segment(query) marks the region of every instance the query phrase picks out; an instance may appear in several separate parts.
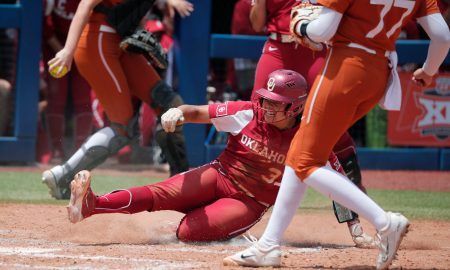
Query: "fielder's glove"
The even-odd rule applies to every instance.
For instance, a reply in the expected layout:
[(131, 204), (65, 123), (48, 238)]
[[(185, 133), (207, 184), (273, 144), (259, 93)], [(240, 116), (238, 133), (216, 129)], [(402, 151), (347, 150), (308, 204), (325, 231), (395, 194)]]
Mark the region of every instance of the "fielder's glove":
[(306, 36), (302, 36), (301, 34), (296, 31), (297, 27), (303, 24), (308, 23), (313, 20), (317, 19), (322, 10), (322, 6), (314, 5), (307, 3), (302, 3), (293, 7), (291, 10), (291, 16), (290, 27), (289, 25), (291, 35), (296, 42), (301, 45), (309, 48), (314, 51), (321, 51), (323, 48), (323, 44), (319, 43), (313, 41)]
[(184, 118), (183, 113), (180, 109), (176, 108), (172, 108), (167, 111), (161, 116), (161, 124), (165, 132), (174, 132), (176, 128), (176, 126), (180, 125), (184, 122)]
[(168, 63), (167, 56), (156, 37), (151, 33), (145, 30), (138, 30), (131, 35), (132, 36), (127, 37), (120, 43), (120, 47), (125, 51), (133, 53), (143, 54), (147, 59), (161, 69), (167, 68)]

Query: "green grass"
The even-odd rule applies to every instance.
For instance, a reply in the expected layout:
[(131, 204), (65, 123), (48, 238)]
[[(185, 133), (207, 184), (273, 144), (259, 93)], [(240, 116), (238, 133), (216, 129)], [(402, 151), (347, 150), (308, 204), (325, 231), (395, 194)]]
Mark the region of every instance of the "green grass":
[[(41, 174), (37, 173), (15, 172), (0, 172), (0, 203), (14, 202), (15, 203), (26, 203), (49, 204), (67, 204), (67, 201), (58, 201), (50, 198), (47, 186), (41, 183)], [(124, 189), (135, 186), (145, 185), (163, 180), (161, 179), (126, 176), (109, 176), (95, 175), (92, 184), (93, 190), (98, 194), (102, 194), (110, 192), (117, 189)]]
[[(446, 192), (428, 192), (406, 191), (380, 190), (368, 190), (369, 196), (377, 202), (385, 210), (401, 212), (410, 218), (419, 219), (450, 220), (450, 193)], [(40, 180), (41, 175), (37, 173), (15, 172), (0, 172), (0, 203), (25, 203), (48, 204), (66, 204), (66, 201), (59, 201), (51, 199), (48, 193), (47, 188)], [(104, 194), (116, 189), (123, 189), (135, 186), (139, 186), (164, 180), (162, 179), (126, 176), (109, 176), (95, 175), (92, 184), (93, 190), (98, 194)], [(331, 201), (310, 188), (307, 192), (301, 208), (304, 210), (323, 210), (330, 211), (331, 207)]]
[[(380, 190), (368, 189), (368, 195), (384, 209), (388, 211), (400, 212), (409, 218), (419, 219), (450, 220), (450, 192), (424, 192), (405, 190), (407, 191), (389, 190)], [(311, 210), (330, 210), (332, 206), (330, 200), (314, 190), (309, 188), (301, 207), (302, 209)]]

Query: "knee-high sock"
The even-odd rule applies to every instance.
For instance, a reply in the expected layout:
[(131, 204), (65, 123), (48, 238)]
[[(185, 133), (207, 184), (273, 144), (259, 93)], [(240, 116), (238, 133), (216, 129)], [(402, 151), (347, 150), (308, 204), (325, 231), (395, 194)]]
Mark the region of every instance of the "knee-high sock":
[(287, 228), (296, 212), (300, 203), (304, 196), (307, 187), (297, 176), (292, 168), (288, 166), (285, 166), (285, 170), (283, 176), (281, 184), (273, 210), (268, 224), (261, 238), (258, 242), (261, 248), (265, 249), (275, 245), (279, 245), (282, 239), (283, 234)]
[(153, 194), (151, 190), (146, 186), (142, 186), (140, 187), (136, 187), (125, 190), (120, 190), (114, 191), (108, 194), (103, 195), (96, 198), (95, 208), (92, 214), (109, 213), (122, 213), (131, 214), (149, 210), (153, 209)]
[(388, 222), (385, 211), (379, 206), (356, 186), (346, 179), (342, 175), (335, 171), (326, 167), (320, 167), (304, 180), (304, 183), (313, 188), (325, 196), (333, 200), (357, 213), (375, 226), (377, 230), (380, 230), (386, 226), (387, 226)]

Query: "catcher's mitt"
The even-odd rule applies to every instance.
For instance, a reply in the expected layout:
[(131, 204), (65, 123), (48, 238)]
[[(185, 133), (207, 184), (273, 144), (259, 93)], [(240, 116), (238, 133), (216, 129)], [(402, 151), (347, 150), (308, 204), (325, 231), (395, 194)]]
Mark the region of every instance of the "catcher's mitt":
[(128, 52), (142, 54), (151, 62), (159, 68), (163, 69), (167, 68), (168, 63), (166, 54), (161, 46), (159, 42), (153, 34), (145, 30), (138, 30), (131, 35), (132, 36), (127, 37), (120, 42), (120, 47), (124, 50)]
[(307, 47), (314, 51), (321, 51), (323, 48), (323, 44), (319, 43), (313, 41), (306, 36), (302, 36), (301, 33), (297, 33), (296, 29), (300, 24), (308, 23), (313, 20), (317, 19), (322, 10), (322, 6), (314, 5), (307, 3), (302, 3), (293, 7), (291, 11), (290, 32), (295, 41), (303, 46)]

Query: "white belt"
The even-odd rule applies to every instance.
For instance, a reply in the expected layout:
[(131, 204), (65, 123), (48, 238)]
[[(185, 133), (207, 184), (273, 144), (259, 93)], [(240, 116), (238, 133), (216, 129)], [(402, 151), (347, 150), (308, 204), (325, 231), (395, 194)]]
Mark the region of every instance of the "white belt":
[(278, 41), (282, 43), (290, 43), (294, 41), (292, 37), (289, 35), (283, 34), (279, 34), (275, 32), (271, 32), (269, 35), (269, 37), (270, 39)]
[(116, 33), (116, 30), (113, 28), (109, 26), (105, 25), (101, 25), (99, 29), (100, 33), (101, 32)]
[[(352, 43), (347, 44), (348, 47), (361, 49), (371, 54), (376, 55), (377, 53), (377, 51), (373, 49), (371, 49), (367, 47), (360, 44), (355, 43), (351, 42)], [(385, 51), (384, 54), (385, 57), (388, 57), (390, 52), (389, 51)]]

